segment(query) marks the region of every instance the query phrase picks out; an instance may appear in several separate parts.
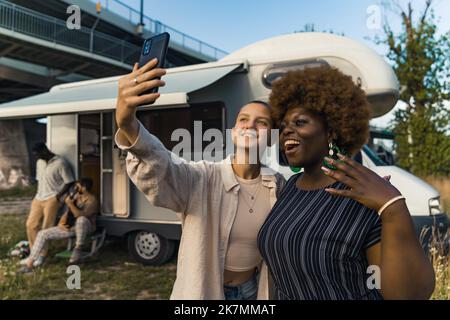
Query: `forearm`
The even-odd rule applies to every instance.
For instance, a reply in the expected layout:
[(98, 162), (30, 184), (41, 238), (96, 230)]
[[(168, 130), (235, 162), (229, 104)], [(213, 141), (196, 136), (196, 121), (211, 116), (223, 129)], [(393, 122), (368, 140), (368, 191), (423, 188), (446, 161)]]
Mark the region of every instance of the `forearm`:
[(121, 141), (127, 142), (126, 146), (130, 146), (134, 144), (134, 143), (138, 137), (139, 131), (139, 123), (136, 117), (133, 117), (133, 120), (126, 124), (122, 124), (119, 128), (118, 137)]
[(433, 291), (434, 287), (434, 272), (431, 264), (424, 252), (417, 237), (411, 217), (404, 201), (398, 201), (386, 209), (382, 215), (381, 265), (381, 291), (385, 299), (428, 299)]
[(84, 216), (83, 211), (77, 208), (74, 204), (69, 202), (68, 205), (68, 207), (74, 216), (74, 217), (78, 218), (80, 216)]
[(192, 181), (200, 182), (200, 179), (205, 170), (202, 165), (192, 165), (187, 163), (165, 148), (161, 141), (155, 136), (150, 133), (140, 122), (137, 122), (138, 126), (137, 130), (138, 134), (135, 140), (130, 146), (126, 146), (124, 140), (125, 134), (121, 135), (122, 129), (119, 130), (116, 135), (116, 142), (119, 147), (128, 152), (126, 162), (127, 174), (140, 191), (144, 193), (149, 201), (156, 206), (168, 208), (177, 212), (183, 212), (187, 206), (189, 201), (189, 195), (185, 190), (192, 190)]
[(131, 156), (127, 156), (126, 163), (127, 173), (131, 180), (153, 205), (170, 209), (176, 212), (183, 212), (188, 205), (189, 199), (189, 194), (185, 190), (192, 190), (188, 173), (181, 165), (178, 169), (176, 165), (172, 164), (162, 152), (149, 158), (143, 159)]
[(115, 116), (117, 125), (121, 129), (122, 133), (131, 145), (135, 141), (138, 136), (138, 131), (139, 127), (136, 116), (136, 110), (139, 105), (150, 104), (156, 101), (160, 95), (159, 93), (154, 93), (148, 94), (147, 91), (156, 88), (160, 87), (165, 85), (164, 81), (154, 79), (159, 78), (166, 74), (165, 70), (160, 68), (156, 68), (157, 64), (157, 59), (153, 59), (142, 67), (138, 69), (138, 65), (136, 62), (131, 73), (120, 78), (118, 82), (118, 92)]

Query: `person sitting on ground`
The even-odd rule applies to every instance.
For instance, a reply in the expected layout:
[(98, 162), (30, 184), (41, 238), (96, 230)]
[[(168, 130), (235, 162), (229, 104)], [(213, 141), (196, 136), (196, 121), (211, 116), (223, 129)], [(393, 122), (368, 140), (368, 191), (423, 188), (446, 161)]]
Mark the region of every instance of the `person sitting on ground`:
[(99, 205), (98, 201), (95, 195), (91, 193), (93, 182), (88, 178), (84, 178), (76, 182), (75, 187), (75, 191), (65, 198), (65, 202), (67, 206), (67, 210), (61, 218), (57, 226), (39, 231), (29, 257), (20, 261), (23, 267), (20, 271), (23, 273), (31, 272), (33, 267), (40, 257), (46, 257), (48, 241), (58, 239), (64, 239), (76, 236), (76, 244), (69, 261), (70, 264), (75, 264), (81, 260), (81, 250), (87, 236), (91, 234), (95, 231), (95, 224), (96, 214), (98, 213)]

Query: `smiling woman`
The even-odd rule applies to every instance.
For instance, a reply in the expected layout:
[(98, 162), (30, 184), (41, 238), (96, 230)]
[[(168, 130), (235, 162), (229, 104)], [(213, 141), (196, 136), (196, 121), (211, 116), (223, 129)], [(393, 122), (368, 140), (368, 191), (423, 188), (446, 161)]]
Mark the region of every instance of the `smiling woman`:
[[(399, 191), (387, 181), (350, 158), (360, 149), (368, 137), (369, 107), (363, 91), (347, 76), (336, 69), (328, 67), (318, 67), (288, 73), (286, 77), (275, 82), (270, 99), (275, 120), (280, 125), (280, 143), (290, 165), (304, 168), (304, 172), (291, 177), (259, 233), (258, 245), (273, 277), (277, 299), (410, 299), (427, 299), (433, 291), (434, 283), (433, 270), (418, 241), (409, 212)], [(380, 281), (369, 286), (368, 279), (373, 270), (379, 270)]]
[[(249, 152), (255, 140), (261, 141), (272, 127), (272, 119), (266, 104), (252, 101), (241, 108), (232, 131), (235, 154), (218, 163), (204, 161), (182, 161), (174, 154), (168, 151), (160, 141), (146, 129), (136, 117), (136, 108), (142, 101), (153, 102), (160, 96), (156, 94), (140, 96), (142, 89), (134, 83), (133, 79), (139, 77), (148, 88), (161, 86), (165, 83), (150, 80), (156, 75), (164, 76), (165, 70), (155, 68), (156, 62), (151, 62), (139, 69), (134, 68), (132, 73), (119, 79), (119, 93), (117, 103), (116, 118), (119, 128), (116, 137), (116, 143), (122, 149), (128, 151), (127, 160), (127, 171), (131, 179), (153, 205), (170, 209), (178, 213), (182, 221), (183, 230), (180, 243), (177, 277), (171, 297), (173, 299), (225, 299), (234, 300), (267, 299), (269, 295), (267, 268), (258, 251), (256, 238), (259, 230), (276, 199), (284, 181), (282, 176), (270, 170), (262, 170), (260, 159), (251, 164)], [(239, 154), (243, 155), (240, 162), (236, 159)], [(167, 130), (168, 126), (161, 128)]]
[[(363, 91), (353, 83), (352, 78), (341, 73), (336, 69), (331, 69), (326, 66), (309, 68), (304, 72), (292, 72), (287, 74), (283, 81), (273, 85), (275, 93), (271, 95), (270, 103), (274, 107), (272, 113), (278, 127), (283, 131), (287, 124), (283, 120), (288, 110), (292, 110), (294, 106), (299, 106), (313, 115), (316, 120), (321, 122), (329, 128), (333, 128), (334, 139), (337, 145), (345, 152), (350, 154), (362, 147), (369, 135), (369, 121), (371, 117), (370, 107)], [(301, 117), (297, 120), (297, 125), (307, 120)]]

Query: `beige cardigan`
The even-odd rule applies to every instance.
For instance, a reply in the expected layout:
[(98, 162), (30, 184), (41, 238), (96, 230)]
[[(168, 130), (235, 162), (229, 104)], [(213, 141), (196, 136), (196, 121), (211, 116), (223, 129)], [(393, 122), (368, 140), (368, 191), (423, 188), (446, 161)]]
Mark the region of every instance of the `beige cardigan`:
[[(119, 130), (116, 134), (116, 143), (123, 150), (128, 151), (126, 162), (128, 175), (137, 187), (153, 205), (170, 209), (178, 213), (182, 223), (182, 235), (179, 248), (176, 279), (170, 299), (224, 299), (223, 284), (224, 265), (230, 231), (237, 211), (239, 185), (234, 174), (229, 157), (221, 162), (187, 162), (179, 158), (165, 148), (161, 142), (140, 123), (138, 137), (130, 147)], [(270, 206), (274, 205), (279, 191), (285, 183), (284, 177), (265, 167), (261, 172), (263, 186), (270, 188)], [(267, 265), (263, 262), (260, 268), (259, 278), (258, 299), (269, 299), (269, 281)]]

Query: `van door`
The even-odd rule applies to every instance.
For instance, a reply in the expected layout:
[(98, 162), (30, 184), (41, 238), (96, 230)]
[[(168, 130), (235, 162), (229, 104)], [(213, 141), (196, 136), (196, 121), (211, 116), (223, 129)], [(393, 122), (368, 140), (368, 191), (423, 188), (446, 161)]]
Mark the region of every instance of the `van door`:
[(102, 213), (108, 215), (112, 215), (125, 218), (129, 216), (129, 181), (126, 173), (125, 158), (126, 154), (115, 145), (114, 138), (114, 134), (116, 130), (113, 112), (105, 112), (101, 114), (101, 153), (102, 157), (101, 162), (102, 190)]
[(125, 161), (121, 157), (120, 150), (114, 147), (114, 141), (113, 137), (114, 127), (113, 112), (105, 112), (103, 113), (83, 114), (79, 115), (78, 121), (79, 143), (79, 155), (78, 174), (79, 178), (86, 177), (93, 179), (93, 193), (100, 199), (101, 207), (101, 214), (106, 215), (128, 216), (128, 181), (125, 169)]
[(97, 199), (100, 199), (100, 192), (101, 188), (100, 177), (100, 157), (101, 159), (100, 150), (100, 114), (96, 113), (97, 114), (83, 114), (79, 115), (78, 120), (78, 178), (90, 178), (93, 182), (92, 192), (96, 195)]

